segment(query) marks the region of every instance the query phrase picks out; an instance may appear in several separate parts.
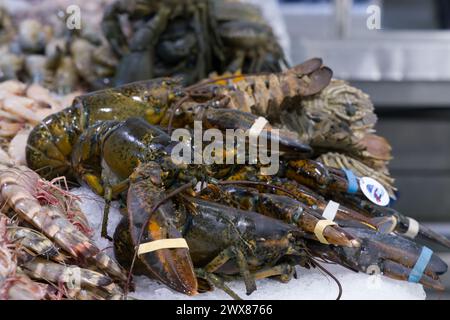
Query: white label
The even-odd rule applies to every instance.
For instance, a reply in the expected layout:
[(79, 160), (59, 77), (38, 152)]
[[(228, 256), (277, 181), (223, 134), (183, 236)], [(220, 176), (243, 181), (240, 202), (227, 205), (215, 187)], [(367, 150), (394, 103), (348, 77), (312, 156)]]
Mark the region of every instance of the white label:
[(329, 220), (334, 221), (336, 215), (338, 210), (339, 210), (339, 203), (333, 202), (335, 201), (330, 200), (327, 205), (322, 215), (325, 219)]
[(381, 206), (385, 206), (389, 205), (390, 200), (388, 192), (386, 190), (379, 182), (372, 178), (368, 177), (360, 178), (359, 183), (360, 188), (365, 196), (372, 202), (377, 205)]

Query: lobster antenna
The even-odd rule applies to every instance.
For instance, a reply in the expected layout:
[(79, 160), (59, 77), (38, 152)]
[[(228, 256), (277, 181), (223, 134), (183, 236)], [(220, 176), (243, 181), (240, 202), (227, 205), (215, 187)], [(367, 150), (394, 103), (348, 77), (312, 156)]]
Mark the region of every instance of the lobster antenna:
[(171, 106), (169, 110), (170, 114), (169, 121), (167, 129), (169, 135), (171, 135), (172, 131), (172, 126), (176, 110), (185, 102), (189, 99), (189, 96), (184, 96), (186, 97), (183, 97), (172, 106)]
[(263, 182), (255, 181), (239, 180), (235, 180), (237, 181), (219, 181), (218, 184), (221, 185), (234, 185), (232, 184), (241, 185), (251, 185), (264, 186), (264, 187), (276, 189), (285, 193), (289, 195), (299, 201), (301, 201), (301, 199), (294, 193), (287, 189), (280, 186), (275, 185)]
[(237, 74), (229, 76), (224, 76), (213, 79), (210, 79), (204, 82), (201, 82), (185, 88), (185, 91), (189, 91), (201, 88), (208, 85), (213, 84), (220, 81), (225, 81), (232, 80), (238, 78), (245, 78), (253, 75), (248, 75)]
[(340, 300), (342, 296), (342, 292), (343, 292), (342, 286), (340, 282), (331, 272), (321, 265), (312, 257), (310, 257), (311, 261), (311, 263), (317, 267), (322, 271), (332, 278), (336, 283), (338, 286), (338, 288), (339, 292), (337, 297), (336, 300)]
[(126, 300), (128, 293), (131, 280), (132, 273), (137, 256), (138, 248), (141, 243), (144, 232), (152, 216), (158, 209), (162, 205), (173, 197), (190, 188), (194, 185), (190, 182), (183, 185), (176, 189), (171, 192), (161, 200), (157, 202), (150, 212), (148, 217), (146, 221), (142, 226), (140, 232), (137, 245), (135, 248), (133, 257), (132, 261), (128, 275), (124, 295), (124, 300)]

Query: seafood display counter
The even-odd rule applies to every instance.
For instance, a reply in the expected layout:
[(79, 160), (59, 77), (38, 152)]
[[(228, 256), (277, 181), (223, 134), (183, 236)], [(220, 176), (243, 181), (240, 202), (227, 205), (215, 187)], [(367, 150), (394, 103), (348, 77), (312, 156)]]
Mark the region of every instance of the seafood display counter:
[[(234, 291), (246, 300), (333, 300), (338, 296), (339, 288), (327, 275), (318, 270), (310, 270), (298, 268), (298, 277), (287, 283), (283, 283), (271, 280), (262, 280), (258, 282), (258, 290), (250, 296), (246, 296), (242, 281), (234, 281), (229, 284)], [(357, 273), (337, 265), (331, 265), (326, 268), (334, 274), (342, 286), (342, 300), (422, 300), (427, 297), (422, 285), (399, 281), (378, 275), (369, 276), (365, 274)], [(170, 289), (154, 280), (141, 276), (135, 278), (136, 291), (129, 295), (137, 299), (162, 300), (170, 299), (179, 300), (191, 299), (198, 300), (231, 299), (225, 292), (218, 290), (192, 297), (187, 297)], [(106, 248), (107, 252), (112, 254), (111, 243), (100, 235), (102, 213), (104, 200), (87, 188), (74, 189), (74, 194), (84, 199), (81, 206), (82, 211), (89, 213), (88, 218), (92, 229), (96, 230), (93, 237), (100, 248)], [(111, 210), (110, 223), (108, 227), (109, 233), (113, 233), (121, 218), (118, 203), (114, 203)]]

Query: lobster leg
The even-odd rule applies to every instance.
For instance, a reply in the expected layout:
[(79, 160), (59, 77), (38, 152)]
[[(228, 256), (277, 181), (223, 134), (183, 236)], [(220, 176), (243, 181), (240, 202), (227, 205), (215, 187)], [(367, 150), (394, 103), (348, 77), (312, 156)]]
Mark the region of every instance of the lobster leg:
[(247, 261), (242, 251), (234, 246), (233, 250), (239, 267), (240, 273), (244, 280), (246, 288), (246, 294), (249, 295), (256, 290), (256, 285), (254, 277), (251, 275), (249, 270)]
[(112, 238), (108, 236), (107, 230), (108, 220), (111, 202), (112, 200), (112, 190), (111, 186), (107, 185), (105, 189), (104, 197), (105, 203), (103, 215), (102, 222), (101, 236), (111, 241), (112, 241)]
[(105, 194), (104, 193), (104, 189), (101, 183), (101, 182), (100, 178), (93, 174), (84, 174), (82, 178), (82, 180), (86, 182), (89, 187), (96, 193), (99, 195)]
[(208, 264), (204, 269), (208, 272), (211, 273), (215, 272), (218, 269), (223, 265), (232, 257), (232, 253), (231, 248), (228, 248), (223, 251), (216, 257), (210, 262)]
[[(265, 279), (269, 278), (277, 280), (283, 283), (286, 283), (297, 277), (295, 267), (290, 264), (282, 263), (271, 267), (264, 268), (255, 272), (252, 272), (252, 276), (257, 280)], [(230, 281), (236, 280), (240, 279), (238, 277), (226, 275), (223, 275), (223, 279), (224, 278)]]
[(209, 60), (210, 54), (206, 52), (208, 49), (207, 42), (205, 42), (206, 34), (205, 35), (206, 26), (206, 22), (195, 9), (192, 13), (193, 17), (193, 24), (195, 32), (197, 36), (198, 49), (196, 66), (197, 72), (199, 76), (198, 78), (202, 78), (207, 76), (207, 68), (209, 68)]
[[(269, 278), (274, 278), (284, 283), (289, 282), (295, 275), (295, 268), (289, 264), (283, 263), (269, 268), (265, 268), (261, 270), (251, 273), (251, 277), (256, 280), (259, 280)], [(230, 281), (239, 279), (239, 277), (224, 275), (220, 277), (208, 271), (204, 268), (196, 268), (196, 274), (198, 278), (204, 279), (210, 284), (222, 290), (232, 298), (235, 300), (243, 300), (230, 288), (229, 288), (221, 278), (223, 278)]]
[(285, 283), (289, 282), (295, 275), (295, 267), (289, 264), (280, 264), (273, 267), (260, 270), (254, 273), (253, 274), (254, 278), (258, 280), (262, 279), (275, 277), (282, 282)]
[(244, 63), (245, 56), (245, 52), (241, 50), (237, 50), (234, 58), (228, 66), (227, 69), (229, 72), (234, 73), (238, 72), (241, 70)]
[(101, 236), (111, 241), (113, 239), (107, 235), (107, 230), (108, 220), (110, 208), (111, 203), (112, 199), (122, 192), (126, 190), (129, 184), (129, 180), (127, 179), (115, 185), (108, 184), (106, 182), (104, 187), (101, 179), (95, 175), (91, 174), (84, 174), (82, 180), (86, 182), (90, 188), (96, 192), (97, 194), (102, 195), (105, 201), (105, 205), (103, 213), (102, 223)]
[(233, 246), (224, 250), (203, 269), (207, 272), (212, 273), (216, 271), (221, 267), (228, 261), (233, 258), (235, 258), (237, 262), (241, 276), (244, 280), (247, 292), (247, 295), (249, 295), (256, 290), (256, 285), (254, 277), (250, 273), (248, 269), (248, 265), (244, 255), (242, 251), (234, 246)]
[(224, 283), (224, 281), (217, 276), (212, 273), (206, 271), (203, 269), (199, 268), (195, 270), (197, 277), (201, 278), (206, 280), (214, 286), (222, 290), (232, 298), (232, 299), (237, 300), (242, 300), (235, 292)]
[(124, 56), (117, 69), (115, 80), (115, 85), (121, 85), (138, 80), (145, 80), (153, 77), (154, 70), (153, 70), (152, 66), (154, 62), (154, 46), (159, 35), (165, 29), (169, 19), (170, 13), (170, 9), (166, 7), (162, 7), (156, 15), (141, 29), (134, 35), (130, 43), (130, 50), (132, 51)]

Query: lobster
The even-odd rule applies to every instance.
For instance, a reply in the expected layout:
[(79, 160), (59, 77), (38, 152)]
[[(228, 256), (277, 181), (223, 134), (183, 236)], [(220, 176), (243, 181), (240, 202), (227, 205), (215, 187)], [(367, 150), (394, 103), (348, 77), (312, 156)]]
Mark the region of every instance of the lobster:
[[(409, 234), (410, 226), (417, 223), (416, 221), (403, 215), (393, 208), (387, 208), (373, 204), (365, 199), (358, 185), (354, 193), (349, 193), (349, 181), (346, 172), (343, 170), (327, 167), (323, 163), (307, 159), (301, 160), (290, 161), (286, 172), (286, 176), (302, 184), (312, 188), (325, 196), (339, 199), (342, 204), (369, 217), (380, 218), (391, 217), (394, 222), (391, 228), (384, 229), (386, 234), (394, 231), (400, 234)], [(418, 239), (431, 241), (445, 247), (450, 248), (450, 241), (432, 230), (422, 225), (418, 224), (417, 229), (410, 237), (414, 238), (418, 235)], [(360, 179), (360, 177), (355, 177), (355, 179)]]
[[(79, 138), (72, 151), (71, 166), (80, 182), (85, 182), (97, 193), (104, 196), (107, 201), (107, 208), (110, 201), (126, 192), (126, 202), (129, 219), (129, 230), (136, 248), (141, 241), (148, 242), (180, 238), (184, 236), (177, 225), (177, 220), (181, 210), (174, 210), (174, 204), (169, 200), (162, 202), (172, 191), (183, 186), (188, 193), (200, 181), (217, 183), (218, 180), (232, 174), (232, 166), (200, 165), (174, 163), (170, 154), (179, 141), (172, 141), (169, 135), (158, 127), (152, 125), (140, 118), (130, 118), (125, 121), (110, 121), (100, 122), (86, 130)], [(187, 294), (195, 294), (198, 288), (193, 266), (195, 262), (191, 261), (192, 254), (183, 247), (140, 256), (138, 261), (145, 266), (147, 273), (171, 287)], [(358, 243), (356, 239), (346, 239), (347, 235), (340, 233), (337, 226), (326, 232), (328, 239), (332, 242), (352, 246)], [(102, 233), (106, 237), (107, 216), (108, 212), (106, 208), (103, 224)], [(312, 224), (318, 220), (305, 215), (305, 219), (313, 219)], [(145, 232), (140, 236), (138, 226)], [(143, 229), (147, 224), (151, 230)], [(143, 219), (151, 219), (146, 223)], [(146, 171), (139, 170), (142, 166)], [(145, 185), (145, 192), (141, 190)]]
[[(328, 232), (338, 231), (345, 235), (345, 240), (351, 239), (355, 245), (336, 244), (331, 241), (326, 241), (319, 244), (316, 237), (309, 235), (314, 233), (314, 227), (317, 222), (314, 218), (321, 219), (321, 214), (317, 211), (288, 196), (282, 195), (269, 194), (247, 187), (225, 185), (221, 187), (222, 197), (227, 204), (247, 210), (254, 210), (289, 223), (294, 223), (306, 233), (304, 237), (308, 248), (317, 257), (324, 258), (357, 271), (369, 273), (375, 270), (391, 278), (402, 280), (407, 280), (421, 252), (421, 247), (409, 240), (397, 235), (378, 232), (370, 228), (356, 225), (353, 221), (339, 219), (339, 229), (332, 230), (329, 226), (322, 231), (326, 239)], [(443, 290), (442, 284), (438, 280), (439, 276), (447, 271), (447, 266), (437, 255), (433, 254), (423, 276), (418, 280), (425, 286), (439, 290)], [(328, 242), (335, 244), (330, 246)], [(209, 191), (206, 188), (203, 192)], [(336, 237), (332, 240), (341, 238)], [(213, 200), (221, 200), (217, 198)]]
[[(125, 268), (134, 268), (135, 273), (154, 277), (152, 262), (155, 256), (161, 255), (166, 256), (169, 250), (175, 252), (180, 249), (166, 249), (141, 255), (134, 265), (134, 249), (151, 238), (161, 230), (154, 225), (161, 216), (170, 212), (176, 212), (171, 220), (172, 227), (161, 229), (171, 235), (175, 229), (180, 230), (180, 235), (186, 240), (195, 271), (195, 276), (206, 281), (206, 284), (199, 281), (199, 290), (206, 290), (213, 286), (220, 288), (236, 300), (240, 298), (225, 283), (223, 279), (243, 278), (246, 286), (247, 294), (251, 294), (256, 288), (255, 280), (270, 277), (274, 277), (282, 281), (289, 281), (295, 272), (294, 266), (298, 264), (309, 267), (318, 265), (308, 257), (304, 243), (304, 232), (295, 226), (251, 211), (244, 211), (181, 193), (176, 196), (181, 198), (176, 204), (169, 199), (155, 210), (156, 206), (161, 201), (160, 192), (152, 204), (142, 198), (150, 192), (154, 194), (158, 192), (152, 180), (158, 179), (158, 173), (155, 177), (155, 164), (147, 163), (137, 167), (131, 178), (131, 186), (128, 192), (127, 216), (123, 218), (114, 235), (114, 246), (116, 257)], [(185, 292), (186, 287), (177, 283), (170, 286), (176, 290)], [(185, 270), (179, 269), (180, 277), (185, 276)], [(179, 260), (184, 258), (178, 255)]]
[[(347, 267), (352, 270), (363, 272), (370, 274), (382, 274), (394, 279), (414, 282), (418, 282), (429, 288), (440, 290), (445, 290), (439, 280), (439, 276), (447, 272), (448, 267), (438, 256), (428, 249), (420, 246), (405, 238), (395, 235), (378, 233), (369, 229), (350, 227), (343, 227), (343, 229), (357, 237), (362, 241), (360, 248), (335, 247), (322, 245), (312, 241), (308, 246), (313, 254)], [(429, 253), (429, 259), (423, 267), (423, 272), (415, 276), (412, 272), (423, 252)]]
[[(120, 60), (115, 78), (115, 84), (120, 85), (129, 82), (163, 76), (182, 75), (184, 83), (191, 84), (206, 77), (213, 72), (220, 73), (242, 71), (249, 73), (269, 71), (276, 72), (281, 70), (282, 65), (286, 65), (284, 54), (271, 28), (263, 18), (259, 8), (249, 4), (226, 0), (185, 0), (181, 1), (117, 0), (106, 6), (102, 23), (103, 32)], [(130, 28), (124, 33), (124, 14)]]
[[(251, 91), (237, 90), (219, 82), (221, 78), (183, 88), (178, 79), (164, 78), (138, 82), (112, 89), (103, 90), (76, 97), (71, 106), (46, 118), (34, 128), (29, 137), (26, 150), (27, 165), (47, 178), (62, 176), (74, 179), (74, 174), (70, 162), (73, 147), (82, 133), (97, 122), (110, 120), (121, 121), (131, 117), (141, 117), (153, 125), (167, 126), (170, 132), (172, 127), (184, 127), (195, 119), (206, 120), (210, 126), (225, 129), (223, 119), (229, 119), (225, 124), (232, 124), (246, 130), (252, 126), (257, 117), (241, 111), (225, 109), (237, 99), (246, 104), (250, 110), (254, 104), (257, 109), (270, 105), (272, 109), (282, 108), (289, 101), (313, 95), (327, 86), (332, 76), (332, 72), (328, 67), (323, 67), (321, 59), (312, 59), (280, 74), (248, 76), (239, 78), (237, 83), (243, 83), (246, 87), (255, 88)], [(311, 152), (310, 148), (299, 140), (293, 132), (283, 130), (280, 134), (281, 144)], [(276, 96), (267, 95), (269, 88)], [(287, 135), (283, 143), (283, 134)], [(237, 116), (242, 121), (235, 121)], [(266, 129), (270, 130), (269, 123)]]

